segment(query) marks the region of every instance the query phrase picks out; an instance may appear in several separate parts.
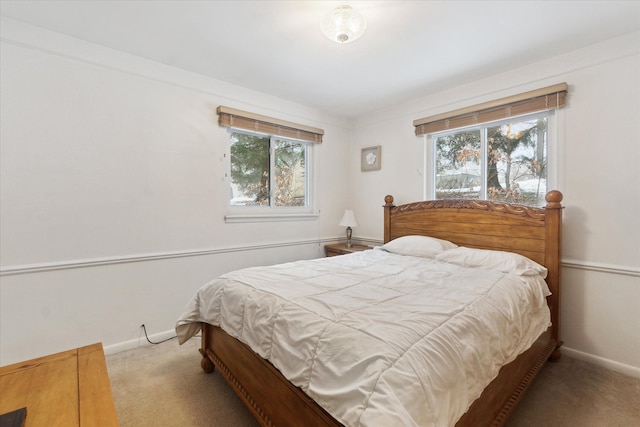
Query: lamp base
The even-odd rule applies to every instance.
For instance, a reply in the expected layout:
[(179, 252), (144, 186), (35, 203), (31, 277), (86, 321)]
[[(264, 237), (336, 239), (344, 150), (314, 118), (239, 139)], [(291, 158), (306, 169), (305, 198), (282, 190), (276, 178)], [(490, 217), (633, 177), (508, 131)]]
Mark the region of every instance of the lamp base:
[(352, 248), (351, 236), (352, 238), (352, 231), (351, 227), (347, 227), (346, 230), (346, 235), (347, 239), (346, 246), (350, 248), (351, 246)]

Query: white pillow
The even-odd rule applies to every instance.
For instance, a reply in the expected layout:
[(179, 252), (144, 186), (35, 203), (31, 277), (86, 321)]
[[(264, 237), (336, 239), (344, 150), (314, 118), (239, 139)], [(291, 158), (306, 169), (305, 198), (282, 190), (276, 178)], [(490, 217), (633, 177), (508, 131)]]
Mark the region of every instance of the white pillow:
[(411, 256), (431, 258), (437, 254), (450, 249), (457, 248), (457, 245), (448, 241), (427, 236), (411, 235), (397, 238), (383, 245), (382, 249), (392, 253)]
[(547, 274), (547, 269), (541, 265), (526, 257), (516, 253), (501, 251), (480, 249), (463, 247), (458, 247), (439, 253), (436, 257), (437, 260), (443, 261), (459, 265), (465, 267), (475, 267), (488, 269), (492, 269), (521, 276), (534, 275), (539, 275), (545, 279)]

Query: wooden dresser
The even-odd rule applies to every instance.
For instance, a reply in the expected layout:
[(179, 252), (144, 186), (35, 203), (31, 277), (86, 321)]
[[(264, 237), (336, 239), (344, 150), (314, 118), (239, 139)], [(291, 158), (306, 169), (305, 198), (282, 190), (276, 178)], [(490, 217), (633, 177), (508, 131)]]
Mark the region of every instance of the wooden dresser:
[(22, 362), (0, 368), (0, 415), (25, 407), (27, 411), (25, 427), (49, 427), (60, 426), (105, 427), (118, 426), (117, 416), (111, 390), (102, 343), (91, 345)]

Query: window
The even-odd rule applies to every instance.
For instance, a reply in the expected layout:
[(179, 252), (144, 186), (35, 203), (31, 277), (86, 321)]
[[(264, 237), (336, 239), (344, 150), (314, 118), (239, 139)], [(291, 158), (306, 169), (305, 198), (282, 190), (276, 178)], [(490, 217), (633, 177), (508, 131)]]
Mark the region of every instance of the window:
[(229, 211), (225, 218), (225, 222), (240, 222), (310, 220), (316, 219), (318, 215), (313, 212), (312, 177), (312, 149), (314, 145), (322, 143), (324, 130), (313, 127), (219, 105), (217, 111), (220, 126), (230, 128), (230, 154), (228, 176), (230, 186)]
[(235, 206), (297, 207), (307, 207), (309, 203), (308, 190), (309, 186), (308, 175), (309, 144), (302, 142), (272, 136), (246, 133), (232, 130), (230, 146), (230, 180), (231, 188), (230, 205)]
[(548, 130), (555, 127), (553, 112), (565, 106), (568, 86), (565, 82), (556, 85), (413, 121), (417, 135), (426, 135), (428, 144), (426, 169), (431, 172), (425, 175), (425, 197), (440, 199), (456, 198), (496, 200), (533, 206), (542, 206), (554, 168), (549, 166), (556, 164), (553, 156), (556, 133)]
[(434, 167), (434, 195), (436, 199), (459, 198), (484, 199), (517, 203), (533, 206), (543, 205), (547, 187), (547, 163), (548, 119), (546, 114), (527, 116), (508, 121), (432, 135)]

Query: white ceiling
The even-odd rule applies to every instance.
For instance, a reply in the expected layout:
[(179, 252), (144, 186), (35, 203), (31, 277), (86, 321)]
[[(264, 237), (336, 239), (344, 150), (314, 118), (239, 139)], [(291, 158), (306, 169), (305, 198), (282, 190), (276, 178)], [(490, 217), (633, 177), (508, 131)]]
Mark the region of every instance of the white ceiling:
[[(358, 117), (393, 102), (459, 85), (640, 29), (640, 1), (345, 1), (77, 1), (14, 1), (0, 0), (0, 13), (4, 16), (163, 63), (347, 117)], [(337, 44), (325, 38), (319, 28), (320, 18), (334, 7), (346, 3), (361, 12), (368, 22), (367, 33), (353, 43)]]

